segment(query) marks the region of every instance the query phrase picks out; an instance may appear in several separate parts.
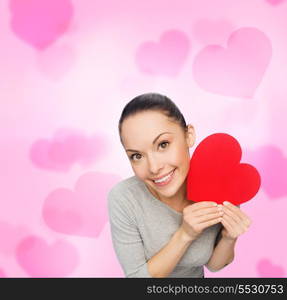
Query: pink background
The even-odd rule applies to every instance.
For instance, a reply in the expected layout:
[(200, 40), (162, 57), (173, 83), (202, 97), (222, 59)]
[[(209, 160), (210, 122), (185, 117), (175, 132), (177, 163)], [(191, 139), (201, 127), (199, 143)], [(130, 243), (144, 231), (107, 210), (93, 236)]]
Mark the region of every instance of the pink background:
[(287, 207), (287, 141), (285, 131), (286, 125), (287, 67), (287, 1), (281, 0), (207, 0), (157, 1), (109, 0), (105, 1), (89, 0), (0, 0), (0, 91), (1, 95), (0, 124), (0, 277), (124, 277), (111, 243), (106, 205), (106, 193), (118, 181), (134, 175), (120, 143), (117, 130), (117, 124), (124, 105), (135, 96), (152, 91), (167, 94), (183, 112), (187, 122), (195, 125), (198, 143), (211, 133), (224, 132), (237, 138), (243, 149), (242, 161), (255, 165), (262, 175), (262, 185), (257, 195), (240, 207), (254, 220), (249, 230), (237, 240), (235, 260), (231, 265), (216, 273), (206, 272), (206, 277), (286, 277), (287, 271), (286, 213)]

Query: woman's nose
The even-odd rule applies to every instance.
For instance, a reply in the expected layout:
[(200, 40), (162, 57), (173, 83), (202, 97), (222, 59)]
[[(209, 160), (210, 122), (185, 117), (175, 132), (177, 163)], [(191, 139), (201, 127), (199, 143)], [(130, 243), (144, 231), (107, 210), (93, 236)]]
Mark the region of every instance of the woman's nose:
[(148, 162), (149, 167), (149, 171), (154, 175), (156, 175), (160, 174), (162, 167), (162, 163), (157, 159), (153, 157), (154, 158), (149, 158), (149, 164)]

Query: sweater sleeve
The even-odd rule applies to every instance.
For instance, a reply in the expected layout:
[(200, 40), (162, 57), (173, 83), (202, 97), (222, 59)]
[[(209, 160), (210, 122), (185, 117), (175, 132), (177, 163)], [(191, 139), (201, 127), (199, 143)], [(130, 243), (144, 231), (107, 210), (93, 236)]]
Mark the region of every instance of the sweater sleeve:
[(148, 271), (146, 258), (144, 252), (143, 242), (136, 224), (131, 215), (131, 211), (128, 207), (124, 200), (125, 194), (111, 190), (108, 195), (108, 208), (111, 234), (114, 250), (126, 276), (127, 277), (151, 277)]

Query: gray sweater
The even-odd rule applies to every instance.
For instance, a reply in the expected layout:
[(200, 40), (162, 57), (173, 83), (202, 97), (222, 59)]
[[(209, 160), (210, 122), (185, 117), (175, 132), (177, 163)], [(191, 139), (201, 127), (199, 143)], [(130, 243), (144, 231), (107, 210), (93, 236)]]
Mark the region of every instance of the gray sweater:
[[(134, 175), (116, 184), (108, 193), (108, 208), (113, 246), (118, 259), (122, 267), (126, 277), (151, 277), (148, 271), (147, 265), (147, 261), (166, 245), (169, 241), (182, 222), (182, 213), (176, 211), (166, 204), (154, 197), (147, 188), (144, 182)], [(202, 233), (188, 248), (177, 265), (168, 277), (204, 277), (204, 270), (203, 266), (207, 263), (212, 254), (214, 248), (220, 237), (220, 231), (223, 225), (219, 223), (205, 229)]]

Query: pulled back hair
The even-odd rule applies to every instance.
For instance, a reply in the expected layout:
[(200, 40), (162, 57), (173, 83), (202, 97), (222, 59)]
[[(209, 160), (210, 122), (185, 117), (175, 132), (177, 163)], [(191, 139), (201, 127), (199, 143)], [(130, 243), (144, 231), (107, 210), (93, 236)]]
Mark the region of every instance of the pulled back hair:
[(121, 134), (122, 124), (125, 119), (140, 112), (152, 110), (150, 111), (159, 111), (165, 114), (167, 117), (172, 119), (180, 125), (186, 133), (187, 127), (186, 122), (184, 117), (178, 108), (173, 101), (166, 96), (158, 93), (145, 93), (134, 98), (129, 102), (125, 106), (120, 117), (118, 127), (120, 138), (122, 144)]

